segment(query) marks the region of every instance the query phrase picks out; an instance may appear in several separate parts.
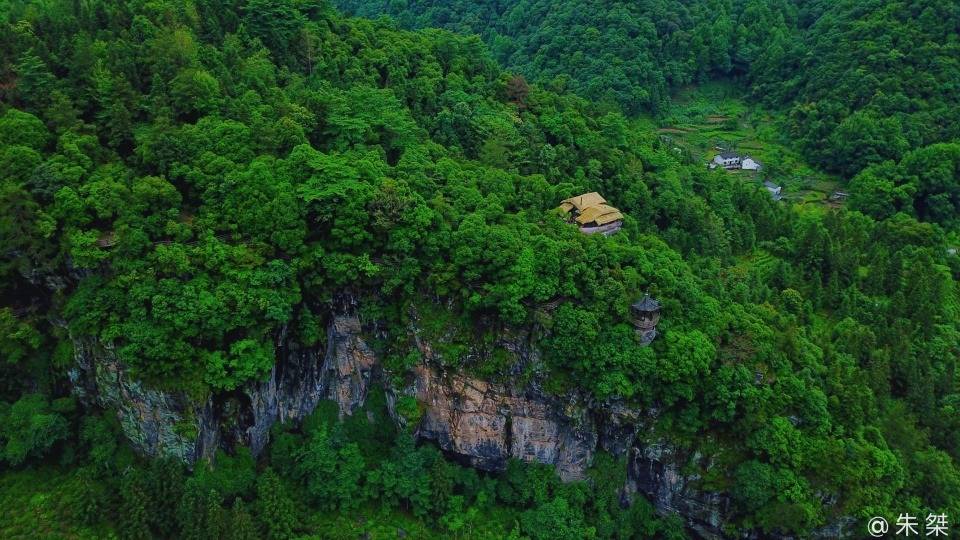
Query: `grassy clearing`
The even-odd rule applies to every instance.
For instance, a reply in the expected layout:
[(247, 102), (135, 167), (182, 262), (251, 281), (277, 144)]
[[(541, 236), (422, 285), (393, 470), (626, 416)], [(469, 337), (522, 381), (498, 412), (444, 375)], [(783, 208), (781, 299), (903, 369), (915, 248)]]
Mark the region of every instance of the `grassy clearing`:
[(713, 82), (698, 86), (692, 86), (682, 90), (675, 96), (670, 113), (656, 122), (657, 132), (705, 164), (722, 149), (749, 155), (763, 164), (763, 170), (757, 174), (744, 172), (738, 175), (745, 181), (758, 182), (768, 180), (783, 186), (785, 199), (798, 204), (828, 205), (830, 195), (840, 187), (839, 179), (810, 167), (785, 134), (778, 116), (746, 102), (740, 90), (731, 84), (720, 82)]

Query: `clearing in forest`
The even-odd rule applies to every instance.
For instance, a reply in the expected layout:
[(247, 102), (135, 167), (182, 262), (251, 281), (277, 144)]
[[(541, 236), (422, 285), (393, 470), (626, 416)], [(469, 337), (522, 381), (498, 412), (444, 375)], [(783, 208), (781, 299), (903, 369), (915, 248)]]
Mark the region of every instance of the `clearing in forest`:
[(781, 117), (745, 100), (741, 91), (732, 84), (721, 82), (714, 82), (703, 85), (686, 87), (674, 96), (671, 110), (662, 118), (655, 121), (659, 135), (681, 149), (694, 160), (707, 164), (720, 150), (733, 152), (752, 157), (763, 165), (762, 171), (729, 171), (759, 185), (765, 179), (784, 187), (784, 199), (800, 204), (814, 203), (835, 206), (837, 201), (830, 202), (830, 196), (841, 186), (838, 178), (815, 169), (806, 163), (801, 153), (784, 134), (785, 130), (781, 128)]

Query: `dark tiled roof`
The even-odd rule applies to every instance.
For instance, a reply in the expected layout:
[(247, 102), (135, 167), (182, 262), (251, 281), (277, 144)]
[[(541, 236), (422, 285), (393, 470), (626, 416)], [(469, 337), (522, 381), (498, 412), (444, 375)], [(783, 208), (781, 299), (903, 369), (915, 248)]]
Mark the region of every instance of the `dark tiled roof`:
[(724, 152), (720, 154), (721, 158), (726, 160), (727, 159), (734, 159), (739, 157), (739, 155), (733, 152)]
[(642, 311), (646, 312), (659, 310), (661, 307), (660, 303), (652, 298), (647, 293), (644, 298), (637, 302), (632, 305), (632, 308), (637, 311)]

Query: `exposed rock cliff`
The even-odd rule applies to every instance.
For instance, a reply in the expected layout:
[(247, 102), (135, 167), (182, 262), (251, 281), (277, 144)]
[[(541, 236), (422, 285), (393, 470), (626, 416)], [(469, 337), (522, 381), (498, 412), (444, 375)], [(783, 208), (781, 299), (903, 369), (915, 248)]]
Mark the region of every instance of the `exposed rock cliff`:
[(204, 458), (211, 459), (219, 447), (249, 446), (256, 456), (268, 443), (270, 429), (276, 421), (298, 421), (310, 414), (322, 399), (331, 399), (337, 401), (341, 414), (349, 414), (363, 404), (375, 364), (375, 356), (360, 336), (360, 322), (354, 315), (342, 315), (333, 318), (328, 328), (326, 348), (301, 348), (294, 345), (282, 334), (278, 340), (278, 361), (266, 380), (236, 391), (213, 395), (197, 403), (184, 394), (150, 389), (130, 377), (109, 347), (90, 339), (74, 339), (76, 367), (71, 374), (76, 392), (81, 399), (116, 411), (125, 435), (138, 452), (151, 456), (172, 456), (188, 463)]
[(418, 437), (434, 441), (443, 449), (466, 457), (476, 467), (488, 470), (502, 469), (509, 458), (555, 465), (560, 476), (566, 480), (580, 479), (591, 462), (597, 443), (597, 434), (590, 416), (585, 413), (574, 416), (566, 415), (562, 406), (554, 400), (533, 391), (526, 392), (455, 374), (443, 375), (437, 370), (421, 364), (414, 369), (414, 381), (410, 390), (424, 410), (416, 431)]
[(689, 454), (663, 440), (659, 440), (648, 444), (639, 443), (631, 449), (628, 465), (627, 484), (624, 489), (627, 496), (638, 493), (649, 499), (660, 514), (678, 513), (684, 517), (689, 528), (703, 538), (712, 539), (722, 538), (720, 530), (730, 505), (729, 497), (723, 494), (703, 490), (699, 485), (700, 476), (695, 473), (683, 473), (682, 470), (706, 470), (711, 466), (704, 457), (697, 453)]
[(378, 361), (373, 352), (361, 336), (361, 325), (357, 316), (341, 316), (334, 319), (328, 331), (328, 344), (324, 366), (324, 384), (326, 388), (326, 398), (335, 401), (338, 405), (341, 415), (349, 415), (364, 404), (372, 375)]
[[(728, 496), (704, 490), (698, 473), (711, 467), (708, 459), (660, 440), (648, 441), (657, 411), (635, 409), (619, 404), (591, 404), (575, 395), (562, 398), (548, 395), (534, 385), (495, 384), (457, 372), (443, 371), (429, 344), (414, 336), (424, 361), (413, 369), (402, 388), (387, 388), (390, 405), (403, 395), (415, 398), (422, 413), (413, 428), (420, 439), (429, 440), (481, 469), (498, 470), (511, 458), (554, 465), (564, 480), (582, 479), (599, 449), (628, 459), (628, 478), (623, 497), (645, 496), (662, 514), (680, 513), (697, 537), (719, 539), (729, 504)], [(212, 397), (195, 404), (185, 396), (149, 389), (129, 377), (110, 349), (91, 340), (76, 340), (77, 368), (73, 374), (78, 395), (116, 411), (126, 435), (137, 450), (148, 455), (171, 455), (188, 462), (211, 457), (218, 448), (248, 445), (257, 454), (267, 445), (270, 428), (278, 421), (297, 421), (310, 414), (322, 399), (332, 399), (346, 416), (362, 405), (379, 368), (374, 353), (363, 339), (360, 321), (353, 315), (339, 315), (330, 321), (325, 347), (299, 348), (283, 335), (278, 337), (278, 362), (267, 379), (237, 391)], [(504, 341), (500, 346), (516, 355), (518, 363), (536, 367), (536, 352), (525, 338)]]
[(250, 402), (252, 422), (246, 432), (246, 442), (255, 454), (259, 453), (268, 442), (269, 430), (275, 422), (298, 421), (310, 414), (321, 400), (330, 399), (337, 402), (341, 415), (350, 414), (363, 404), (376, 362), (375, 356), (360, 335), (361, 327), (359, 319), (352, 315), (342, 315), (333, 318), (328, 328), (326, 349), (301, 349), (283, 336), (279, 339), (278, 352), (280, 359), (265, 382), (254, 384), (244, 392)]
[(423, 364), (414, 368), (413, 382), (403, 392), (416, 398), (423, 412), (415, 431), (419, 438), (433, 441), (445, 451), (461, 456), (478, 468), (495, 471), (503, 468), (509, 458), (555, 465), (560, 478), (570, 481), (584, 478), (597, 450), (604, 450), (618, 457), (627, 456), (628, 468), (624, 496), (628, 500), (639, 494), (649, 499), (660, 514), (682, 514), (692, 532), (705, 539), (722, 539), (721, 528), (730, 505), (728, 496), (702, 489), (698, 471), (707, 470), (712, 465), (703, 456), (683, 450), (662, 440), (644, 443), (645, 431), (655, 420), (656, 411), (642, 411), (617, 404), (587, 406), (575, 398), (563, 400), (547, 395), (529, 386), (519, 388), (494, 384), (455, 373), (443, 373), (440, 369)]
[(131, 377), (110, 348), (90, 339), (75, 339), (74, 344), (77, 367), (70, 374), (79, 398), (89, 402), (95, 402), (103, 408), (115, 410), (123, 431), (136, 451), (148, 456), (172, 456), (189, 463), (214, 453), (219, 441), (211, 400), (196, 405), (184, 395), (145, 388), (143, 384)]

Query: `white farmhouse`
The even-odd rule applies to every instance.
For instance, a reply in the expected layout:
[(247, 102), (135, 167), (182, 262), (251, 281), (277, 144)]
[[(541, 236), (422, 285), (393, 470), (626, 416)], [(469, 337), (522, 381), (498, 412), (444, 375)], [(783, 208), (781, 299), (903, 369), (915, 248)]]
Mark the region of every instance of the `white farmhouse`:
[(740, 155), (730, 152), (724, 152), (714, 157), (713, 163), (726, 169), (740, 169), (742, 161)]
[(761, 169), (760, 163), (749, 157), (746, 157), (742, 160), (741, 167), (744, 171), (745, 170), (757, 171)]

